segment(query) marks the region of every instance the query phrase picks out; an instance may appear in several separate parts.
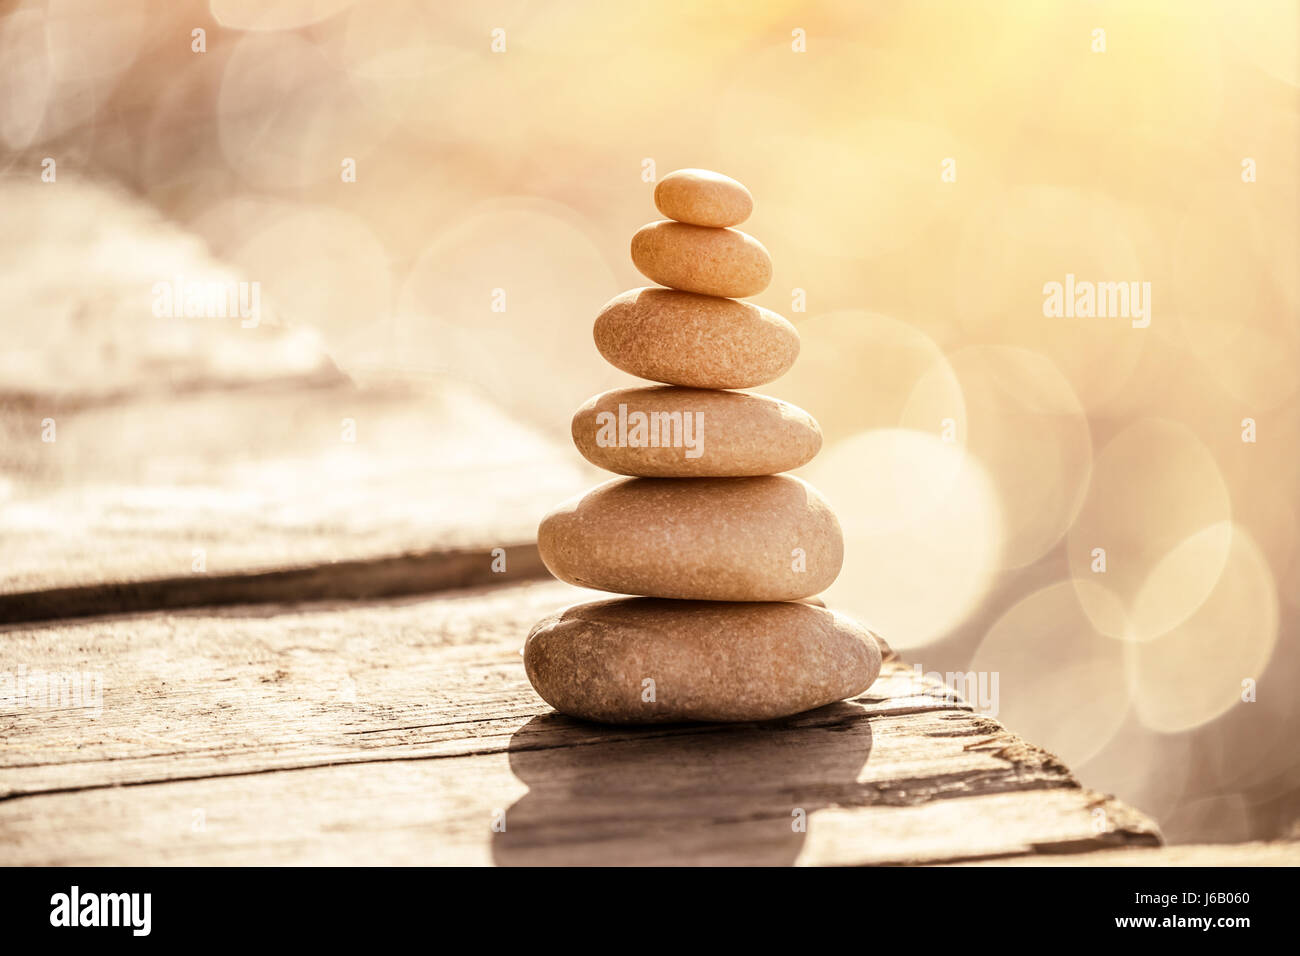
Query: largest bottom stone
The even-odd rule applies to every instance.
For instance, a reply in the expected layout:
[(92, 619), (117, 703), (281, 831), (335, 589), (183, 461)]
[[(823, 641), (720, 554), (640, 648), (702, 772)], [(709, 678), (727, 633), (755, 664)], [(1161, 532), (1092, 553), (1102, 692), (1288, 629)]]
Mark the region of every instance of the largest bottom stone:
[(882, 653), (871, 634), (851, 619), (819, 607), (798, 603), (718, 602), (630, 598), (579, 604), (540, 621), (529, 634), (524, 649), (525, 670), (534, 688), (551, 706), (568, 715), (604, 723), (639, 724), (691, 721), (738, 721), (770, 719), (798, 713), (863, 693), (879, 674)]

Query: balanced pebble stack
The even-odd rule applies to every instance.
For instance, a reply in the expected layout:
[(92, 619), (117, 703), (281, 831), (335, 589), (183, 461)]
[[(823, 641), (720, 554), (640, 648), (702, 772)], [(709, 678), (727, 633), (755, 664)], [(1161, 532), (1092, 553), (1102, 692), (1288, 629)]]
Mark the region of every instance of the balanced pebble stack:
[(814, 488), (785, 472), (805, 464), (821, 449), (821, 430), (811, 415), (784, 401), (733, 390), (771, 383), (791, 367), (800, 349), (797, 331), (784, 317), (737, 299), (764, 291), (771, 279), (771, 256), (757, 240), (734, 228), (752, 213), (752, 196), (741, 183), (713, 172), (686, 168), (665, 176), (655, 188), (655, 205), (668, 219), (643, 226), (631, 240), (635, 268), (661, 286), (634, 289), (611, 300), (595, 319), (594, 338), (601, 355), (621, 370), (664, 385), (615, 389), (586, 401), (573, 418), (572, 435), (581, 454), (598, 466), (621, 476), (559, 506), (542, 520), (537, 538), (542, 559), (555, 576), (573, 585), (638, 596), (577, 605), (537, 623), (528, 636), (523, 655), (529, 680), (544, 700), (563, 713), (593, 721), (634, 724), (685, 721), (743, 721), (787, 716), (861, 694), (878, 676), (882, 654), (872, 635), (854, 621), (805, 600), (829, 586), (841, 569), (844, 542), (837, 519)]

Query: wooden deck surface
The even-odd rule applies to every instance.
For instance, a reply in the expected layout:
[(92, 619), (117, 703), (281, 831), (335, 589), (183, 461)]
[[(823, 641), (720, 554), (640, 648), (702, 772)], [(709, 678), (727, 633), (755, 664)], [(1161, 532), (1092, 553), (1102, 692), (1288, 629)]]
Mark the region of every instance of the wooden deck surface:
[(371, 603), (249, 606), (13, 625), (0, 632), (5, 660), (39, 661), (48, 670), (102, 674), (102, 711), (26, 709), (0, 714), (0, 864), (476, 863), (519, 864), (633, 863), (808, 864), (923, 863), (1060, 854), (1158, 844), (1157, 828), (1143, 814), (1079, 785), (1059, 761), (953, 699), (940, 686), (916, 685), (910, 668), (893, 658), (866, 696), (790, 719), (757, 725), (603, 728), (556, 715), (529, 688), (518, 653), (524, 636), (537, 617), (589, 594), (555, 582), (538, 582)]

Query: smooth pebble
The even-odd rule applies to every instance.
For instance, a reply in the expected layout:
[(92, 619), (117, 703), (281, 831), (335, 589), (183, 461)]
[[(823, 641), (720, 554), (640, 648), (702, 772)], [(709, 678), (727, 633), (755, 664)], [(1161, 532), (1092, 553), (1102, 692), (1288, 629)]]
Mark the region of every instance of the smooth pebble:
[(799, 354), (799, 336), (794, 326), (779, 314), (747, 302), (656, 287), (644, 287), (624, 292), (606, 304), (596, 318), (593, 332), (596, 346), (604, 358), (617, 368), (640, 377), (669, 384), (716, 389), (754, 388), (777, 379), (791, 367)]
[(770, 253), (756, 239), (738, 230), (706, 227), (664, 220), (645, 225), (634, 234), (631, 244), (631, 259), (639, 271), (654, 282), (676, 289), (708, 295), (736, 298), (759, 294), (769, 285), (772, 273)]
[(789, 475), (738, 478), (619, 478), (605, 483), (560, 505), (543, 518), (537, 534), (541, 560), (556, 577), (574, 585), (619, 593), (668, 598), (726, 601), (793, 601), (825, 591), (839, 573), (844, 555), (840, 525), (824, 499), (808, 483)]
[(593, 464), (617, 474), (648, 477), (728, 477), (770, 475), (795, 469), (812, 459), (822, 447), (821, 431), (815, 420), (800, 408), (775, 398), (739, 392), (667, 386), (614, 389), (589, 399), (574, 415), (571, 426), (572, 439), (583, 456)]
[(687, 721), (739, 721), (773, 719), (795, 714), (864, 693), (880, 673), (882, 654), (872, 635), (850, 618), (804, 603), (746, 604), (629, 598), (576, 605), (542, 620), (528, 633), (523, 659), (530, 683), (547, 703), (569, 716), (609, 723), (645, 724)]
[(753, 208), (753, 200), (749, 190), (736, 180), (722, 174), (702, 169), (681, 169), (664, 176), (657, 184), (654, 191), (654, 204), (665, 217), (684, 223), (710, 227), (727, 227), (737, 225), (748, 218)]

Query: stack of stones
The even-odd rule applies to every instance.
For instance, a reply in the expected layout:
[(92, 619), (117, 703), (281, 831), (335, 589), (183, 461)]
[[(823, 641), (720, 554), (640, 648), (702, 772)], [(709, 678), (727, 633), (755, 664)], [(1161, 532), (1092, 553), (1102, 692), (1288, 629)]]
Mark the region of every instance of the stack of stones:
[(749, 217), (753, 200), (744, 185), (716, 173), (688, 168), (665, 176), (655, 188), (655, 204), (668, 219), (645, 225), (632, 238), (631, 257), (639, 272), (662, 285), (623, 292), (604, 307), (595, 321), (595, 345), (610, 363), (627, 372), (665, 385), (615, 389), (588, 400), (573, 417), (572, 434), (579, 451), (593, 464), (625, 477), (614, 479), (558, 507), (540, 522), (540, 556), (555, 576), (573, 585), (638, 596), (576, 605), (538, 623), (523, 648), (527, 674), (536, 691), (561, 713), (602, 722), (742, 721), (787, 716), (859, 694), (873, 683), (882, 664), (880, 648), (866, 629), (808, 599), (831, 584), (841, 569), (844, 542), (837, 519), (814, 488), (785, 472), (807, 463), (821, 448), (821, 429), (811, 416), (787, 402), (734, 390), (769, 383), (790, 368), (799, 350), (798, 332), (785, 318), (738, 298), (758, 294), (771, 282), (771, 259), (761, 243), (733, 227)]

